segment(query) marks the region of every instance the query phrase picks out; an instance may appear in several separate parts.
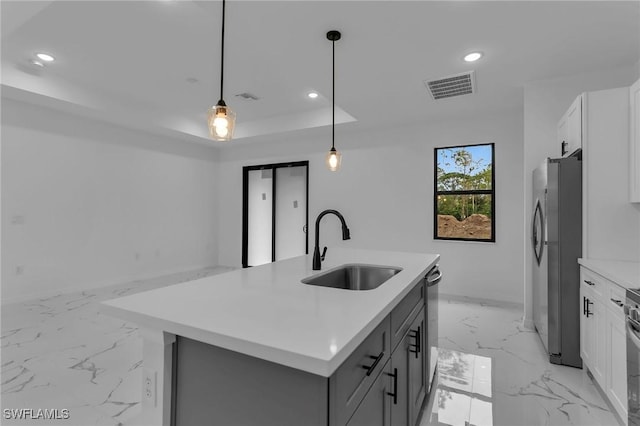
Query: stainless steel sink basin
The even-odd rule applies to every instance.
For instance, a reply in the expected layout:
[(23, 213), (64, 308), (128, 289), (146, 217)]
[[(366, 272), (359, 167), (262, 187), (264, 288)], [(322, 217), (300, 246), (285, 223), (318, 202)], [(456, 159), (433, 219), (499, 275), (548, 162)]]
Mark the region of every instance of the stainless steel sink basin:
[(402, 270), (401, 268), (395, 267), (373, 265), (357, 264), (346, 264), (335, 268), (303, 279), (302, 283), (312, 285), (351, 290), (368, 290), (375, 289)]

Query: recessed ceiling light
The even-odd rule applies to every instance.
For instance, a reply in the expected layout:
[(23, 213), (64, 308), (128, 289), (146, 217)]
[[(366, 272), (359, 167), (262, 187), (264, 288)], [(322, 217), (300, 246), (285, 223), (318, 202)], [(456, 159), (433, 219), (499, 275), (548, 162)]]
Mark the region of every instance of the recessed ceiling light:
[(482, 57), (484, 55), (480, 52), (473, 52), (464, 56), (464, 61), (468, 62), (472, 62), (476, 61)]
[(309, 92), (307, 95), (309, 98), (314, 99), (318, 97), (319, 96), (317, 92)]
[(52, 56), (48, 54), (44, 53), (37, 53), (36, 56), (43, 61), (47, 62), (51, 62), (55, 60), (56, 59)]

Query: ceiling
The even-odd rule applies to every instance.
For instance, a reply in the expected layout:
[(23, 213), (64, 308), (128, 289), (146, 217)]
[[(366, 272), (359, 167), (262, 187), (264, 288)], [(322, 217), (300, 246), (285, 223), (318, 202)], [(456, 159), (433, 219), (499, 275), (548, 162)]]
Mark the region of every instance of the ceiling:
[[(324, 34), (333, 28), (342, 31), (342, 39), (336, 42), (336, 120), (339, 125), (360, 128), (388, 127), (523, 108), (523, 85), (530, 81), (636, 64), (640, 59), (640, 1), (585, 1), (495, 1), (256, 1), (228, 0), (226, 13), (225, 102), (237, 112), (236, 143), (255, 143), (278, 134), (325, 126), (331, 124), (331, 44)], [(2, 96), (35, 103), (212, 146), (226, 145), (207, 139), (206, 110), (219, 99), (221, 1), (172, 0), (140, 1), (2, 1)], [(474, 69), (477, 93), (436, 101), (432, 100), (422, 81), (436, 79)], [(57, 60), (41, 69), (28, 63), (39, 50), (53, 54)], [(476, 63), (464, 63), (462, 56), (478, 49), (485, 56)], [(253, 101), (234, 96), (246, 91), (260, 98)], [(311, 89), (321, 93), (314, 101), (305, 96)]]

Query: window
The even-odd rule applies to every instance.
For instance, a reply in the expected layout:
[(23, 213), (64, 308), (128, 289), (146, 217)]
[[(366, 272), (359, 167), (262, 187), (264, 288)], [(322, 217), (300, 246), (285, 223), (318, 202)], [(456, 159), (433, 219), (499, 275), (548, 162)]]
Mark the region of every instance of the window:
[(486, 144), (460, 146), (440, 148), (435, 148), (434, 231), (434, 239), (495, 242), (495, 200), (494, 177), (494, 143)]

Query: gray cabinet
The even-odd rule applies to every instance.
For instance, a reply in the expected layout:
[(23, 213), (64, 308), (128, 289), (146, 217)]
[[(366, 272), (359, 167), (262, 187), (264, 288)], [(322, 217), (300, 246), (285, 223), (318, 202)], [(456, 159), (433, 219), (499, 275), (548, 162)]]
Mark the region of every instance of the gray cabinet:
[(418, 420), (426, 394), (428, 377), (426, 371), (427, 366), (426, 359), (425, 337), (424, 328), (425, 323), (424, 306), (413, 315), (406, 334), (401, 342), (392, 354), (392, 375), (395, 371), (397, 383), (397, 395), (393, 401), (391, 407), (392, 425), (406, 425), (415, 426)]
[(392, 403), (392, 396), (388, 394), (393, 392), (393, 384), (389, 381), (393, 379), (391, 370), (391, 362), (387, 362), (381, 375), (379, 374), (364, 398), (360, 403), (353, 415), (346, 424), (349, 426), (385, 426), (407, 424), (405, 423), (397, 423), (391, 419), (391, 414), (393, 412)]
[(390, 315), (391, 323), (391, 346), (394, 350), (398, 344), (404, 337), (409, 329), (412, 320), (415, 314), (421, 307), (424, 303), (424, 288), (421, 278), (413, 287), (409, 293), (393, 310)]
[(428, 389), (428, 372), (427, 355), (428, 351), (426, 335), (425, 312), (424, 306), (413, 321), (409, 330), (408, 337), (412, 341), (408, 355), (408, 394), (409, 416), (409, 425), (415, 425), (419, 417)]
[[(390, 360), (382, 373), (378, 376), (373, 384), (357, 407), (347, 424), (370, 425), (386, 425), (389, 420), (392, 426), (415, 426), (419, 417), (427, 391), (428, 374), (425, 321), (424, 292), (421, 282), (410, 292), (390, 315), (391, 332), (392, 342), (396, 340), (397, 344), (393, 349)], [(403, 330), (402, 336), (398, 334), (398, 330)], [(338, 422), (333, 424), (340, 425), (345, 423)]]
[(387, 317), (342, 364), (329, 379), (330, 405), (329, 409), (330, 423), (334, 425), (344, 425), (353, 414), (382, 370), (391, 355), (389, 329), (389, 317)]
[(178, 337), (174, 385), (173, 424), (180, 426), (222, 425), (229, 426), (253, 425), (272, 426), (327, 425), (328, 386), (327, 378), (182, 337)]
[(392, 425), (414, 425), (408, 421), (410, 417), (409, 412), (409, 362), (409, 339), (406, 335), (405, 337), (397, 348), (392, 357), (391, 362), (392, 386), (394, 386), (392, 392), (395, 396), (390, 398), (391, 404), (391, 419)]
[(175, 357), (173, 408), (174, 424), (181, 426), (212, 424), (237, 425), (318, 425), (415, 426), (427, 391), (426, 330), (424, 288), (420, 279), (415, 286), (396, 307), (353, 352), (329, 378), (319, 376), (182, 337), (177, 337)]

